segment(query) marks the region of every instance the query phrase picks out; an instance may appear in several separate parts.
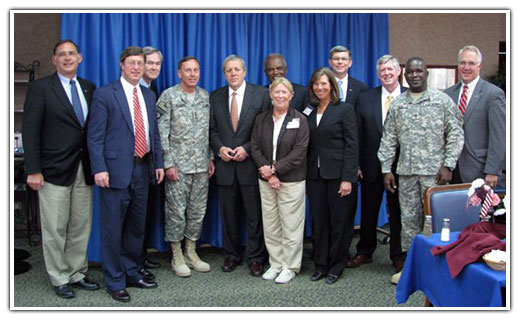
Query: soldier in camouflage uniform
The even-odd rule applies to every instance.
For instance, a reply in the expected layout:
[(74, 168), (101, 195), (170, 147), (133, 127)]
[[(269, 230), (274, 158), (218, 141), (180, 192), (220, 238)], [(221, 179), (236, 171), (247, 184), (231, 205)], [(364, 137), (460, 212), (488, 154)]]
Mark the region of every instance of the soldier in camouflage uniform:
[[(445, 94), (435, 89), (427, 87), (427, 81), (428, 73), (426, 63), (420, 58), (415, 57), (408, 60), (405, 71), (405, 77), (410, 87), (408, 91), (400, 95), (393, 101), (383, 128), (383, 134), (378, 154), (384, 176), (385, 188), (390, 192), (395, 192), (396, 187), (391, 168), (395, 155), (396, 148), (400, 145), (400, 153), (396, 172), (399, 176), (399, 200), (401, 209), (402, 229), (401, 235), (403, 252), (408, 250), (414, 236), (422, 230), (424, 220), (423, 205), (422, 201), (424, 190), (436, 184), (445, 184), (450, 181), (464, 142), (462, 126), (462, 120), (452, 100)], [(399, 273), (395, 275), (398, 282)]]
[[(200, 77), (200, 64), (196, 58), (189, 56), (180, 60), (178, 64), (178, 76), (181, 80), (180, 84), (165, 90), (157, 103), (158, 123), (164, 154), (166, 179), (165, 184), (166, 201), (165, 208), (165, 241), (170, 242), (172, 250), (172, 270), (177, 276), (186, 277), (191, 275), (190, 267), (199, 272), (210, 272), (210, 266), (199, 258), (195, 250), (195, 242), (200, 236), (202, 224), (206, 209), (209, 179), (214, 172), (213, 156), (209, 146), (209, 132), (210, 112), (209, 95), (206, 90), (196, 86)], [(183, 255), (180, 244), (185, 238), (185, 250)]]

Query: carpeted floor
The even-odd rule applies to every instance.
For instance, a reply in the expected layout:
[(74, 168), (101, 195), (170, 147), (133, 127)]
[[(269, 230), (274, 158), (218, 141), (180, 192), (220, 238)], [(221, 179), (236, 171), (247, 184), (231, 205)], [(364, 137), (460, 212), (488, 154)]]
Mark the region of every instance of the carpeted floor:
[[(424, 307), (424, 295), (421, 291), (412, 295), (406, 304), (398, 305), (395, 298), (395, 286), (389, 282), (394, 271), (388, 256), (388, 245), (379, 245), (373, 257), (375, 262), (352, 269), (345, 269), (342, 277), (334, 285), (327, 285), (324, 280), (314, 282), (308, 281), (314, 267), (308, 253), (311, 244), (306, 243), (302, 270), (290, 284), (281, 285), (250, 276), (248, 267), (244, 263), (231, 273), (223, 273), (220, 268), (224, 260), (219, 248), (203, 247), (198, 250), (200, 257), (211, 265), (212, 269), (209, 273), (192, 272), (192, 276), (188, 278), (180, 278), (173, 275), (169, 268), (170, 253), (149, 253), (151, 260), (162, 263), (160, 268), (151, 270), (155, 275), (159, 285), (157, 289), (146, 290), (134, 288), (127, 289), (132, 299), (130, 303), (120, 303), (112, 300), (104, 288), (101, 265), (91, 265), (88, 274), (102, 284), (102, 289), (92, 292), (76, 290), (76, 298), (67, 300), (58, 298), (55, 294), (45, 272), (40, 246), (29, 246), (26, 239), (15, 239), (15, 247), (29, 251), (32, 255), (26, 261), (32, 265), (32, 269), (26, 273), (14, 276), (14, 308), (33, 307), (37, 308), (52, 307), (72, 308), (77, 307), (113, 308), (118, 307), (173, 308), (232, 308), (236, 307), (293, 308), (359, 308)], [(359, 238), (355, 236), (353, 243), (355, 245)]]

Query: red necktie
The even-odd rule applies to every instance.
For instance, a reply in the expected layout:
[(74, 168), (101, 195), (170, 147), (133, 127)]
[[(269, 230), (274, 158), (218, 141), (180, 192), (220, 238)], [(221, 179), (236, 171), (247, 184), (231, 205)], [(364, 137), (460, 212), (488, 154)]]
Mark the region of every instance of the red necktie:
[(460, 99), (458, 107), (464, 117), (464, 115), (466, 110), (467, 100), (468, 85), (464, 85), (463, 87), (463, 91)]
[(135, 154), (141, 159), (147, 152), (147, 147), (146, 140), (144, 123), (140, 105), (137, 93), (137, 88), (134, 88), (133, 95), (134, 120), (135, 140)]

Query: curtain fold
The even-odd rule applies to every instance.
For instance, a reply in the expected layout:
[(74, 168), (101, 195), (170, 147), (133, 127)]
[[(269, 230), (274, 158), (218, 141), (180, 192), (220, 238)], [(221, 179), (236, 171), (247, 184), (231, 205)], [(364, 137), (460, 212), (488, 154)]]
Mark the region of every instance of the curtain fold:
[[(280, 53), (286, 58), (288, 65), (287, 77), (293, 82), (306, 85), (312, 73), (316, 68), (328, 66), (328, 52), (334, 45), (344, 45), (352, 51), (353, 61), (349, 74), (372, 87), (379, 85), (375, 65), (378, 57), (389, 53), (388, 15), (384, 13), (204, 13), (66, 13), (62, 14), (61, 39), (73, 39), (79, 46), (84, 59), (78, 69), (79, 76), (90, 80), (100, 87), (120, 78), (119, 54), (128, 45), (157, 47), (164, 57), (161, 73), (157, 81), (159, 92), (178, 83), (177, 72), (177, 63), (183, 56), (193, 55), (201, 62), (201, 76), (199, 85), (210, 92), (226, 84), (222, 69), (222, 62), (229, 54), (237, 54), (245, 60), (247, 70), (246, 81), (262, 85), (269, 84), (263, 70), (265, 56), (271, 53)], [(200, 240), (221, 248), (221, 225), (215, 184), (211, 183), (207, 212)], [(148, 246), (164, 251), (169, 248), (163, 240), (164, 226), (164, 195), (157, 194), (153, 206), (153, 224), (146, 240)], [(90, 261), (101, 262), (98, 189), (94, 196), (92, 232), (89, 244), (88, 257)], [(386, 223), (386, 211), (382, 205), (379, 226)], [(310, 234), (310, 220), (306, 220), (306, 235)], [(359, 221), (360, 204), (358, 206), (357, 221)], [(243, 231), (242, 238), (245, 244), (246, 235)]]

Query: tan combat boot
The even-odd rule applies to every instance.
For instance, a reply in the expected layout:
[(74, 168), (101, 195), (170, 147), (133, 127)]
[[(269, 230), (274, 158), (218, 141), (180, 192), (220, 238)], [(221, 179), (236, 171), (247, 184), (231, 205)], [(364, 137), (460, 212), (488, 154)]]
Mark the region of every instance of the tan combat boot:
[(184, 260), (183, 253), (182, 255), (181, 243), (179, 242), (174, 242), (170, 243), (172, 251), (172, 257), (171, 266), (172, 270), (177, 276), (182, 277), (187, 277), (191, 276), (191, 272), (189, 268), (187, 266)]
[(188, 266), (198, 272), (209, 272), (210, 270), (210, 265), (207, 263), (202, 261), (199, 257), (196, 252), (196, 246), (195, 241), (185, 238), (185, 253), (184, 258)]

